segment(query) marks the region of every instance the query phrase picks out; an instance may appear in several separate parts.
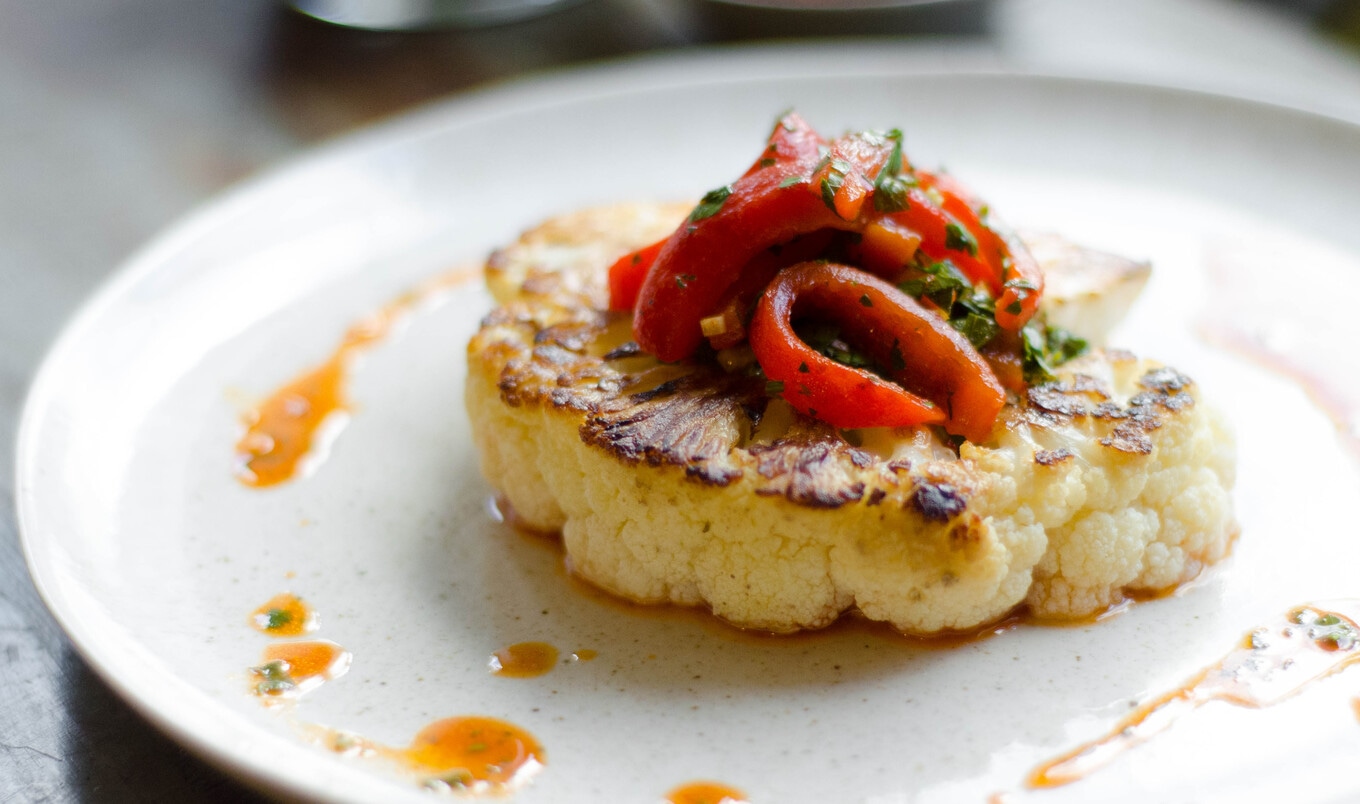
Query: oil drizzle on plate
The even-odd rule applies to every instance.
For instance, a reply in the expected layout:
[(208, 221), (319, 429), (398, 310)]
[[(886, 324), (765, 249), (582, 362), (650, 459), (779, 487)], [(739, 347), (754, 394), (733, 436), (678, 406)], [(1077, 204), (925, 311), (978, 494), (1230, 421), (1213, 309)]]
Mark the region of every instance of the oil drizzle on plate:
[(1297, 607), (1271, 626), (1258, 627), (1247, 634), (1240, 645), (1216, 664), (1200, 672), (1181, 686), (1141, 705), (1115, 725), (1107, 735), (1075, 749), (1037, 768), (1027, 780), (1030, 788), (1051, 788), (1077, 781), (1110, 763), (1125, 751), (1144, 742), (1172, 725), (1178, 718), (1213, 700), (1249, 708), (1265, 708), (1298, 693), (1309, 683), (1330, 675), (1360, 661), (1360, 599)]
[(541, 676), (552, 670), (557, 663), (559, 652), (553, 645), (543, 642), (521, 642), (496, 650), (488, 661), (490, 670), (494, 675), (506, 677), (525, 678)]
[(417, 309), (434, 301), (449, 289), (465, 283), (479, 275), (477, 270), (459, 269), (444, 275), (400, 296), (348, 329), (338, 347), (327, 360), (276, 390), (244, 417), (246, 430), (236, 444), (236, 478), (246, 486), (259, 488), (272, 486), (291, 480), (307, 468), (309, 460), (319, 457), (317, 448), (328, 425), (335, 415), (346, 410), (344, 387), (349, 368), (356, 354), (388, 335), (397, 322)]
[(526, 783), (546, 765), (546, 755), (540, 743), (524, 729), (502, 720), (481, 716), (463, 716), (443, 719), (424, 727), (406, 748), (394, 748), (370, 741), (357, 735), (316, 726), (307, 727), (309, 736), (334, 752), (352, 756), (385, 758), (414, 773), (427, 789), (475, 795), (501, 795), (511, 792)]
[(277, 642), (266, 647), (262, 664), (250, 669), (256, 681), (254, 690), (257, 695), (272, 700), (296, 698), (326, 682), (341, 676), (348, 670), (352, 656), (338, 644), (327, 640)]
[(711, 781), (696, 781), (678, 787), (667, 793), (664, 802), (668, 804), (748, 804), (744, 793), (732, 787)]
[(299, 598), (289, 592), (275, 596), (251, 613), (250, 622), (256, 629), (271, 636), (287, 637), (298, 636), (317, 629), (317, 615)]

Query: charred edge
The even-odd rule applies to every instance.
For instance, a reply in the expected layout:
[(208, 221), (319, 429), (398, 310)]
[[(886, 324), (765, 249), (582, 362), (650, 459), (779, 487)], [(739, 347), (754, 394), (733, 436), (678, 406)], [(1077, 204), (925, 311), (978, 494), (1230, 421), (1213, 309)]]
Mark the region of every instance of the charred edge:
[(866, 501), (866, 505), (871, 506), (879, 505), (885, 498), (887, 496), (887, 492), (881, 488), (875, 488), (870, 493)]
[(1130, 423), (1122, 423), (1114, 428), (1110, 435), (1101, 439), (1100, 443), (1104, 446), (1129, 454), (1148, 455), (1153, 452), (1153, 444), (1142, 425)]
[(967, 500), (953, 484), (922, 481), (914, 489), (909, 502), (928, 521), (947, 522), (965, 511), (967, 506)]
[(642, 404), (652, 402), (662, 397), (668, 397), (674, 395), (681, 385), (684, 378), (677, 378), (662, 383), (654, 388), (630, 395), (633, 403)]
[(1027, 399), (1031, 405), (1047, 412), (1070, 416), (1080, 416), (1088, 414), (1091, 409), (1086, 400), (1080, 396), (1071, 394), (1059, 383), (1050, 383), (1029, 388), (1027, 392)]
[(1161, 367), (1148, 372), (1139, 379), (1139, 385), (1152, 391), (1180, 391), (1191, 386), (1193, 382), (1190, 378), (1171, 367)]
[(851, 462), (858, 468), (863, 469), (867, 468), (873, 464), (874, 458), (872, 454), (864, 450), (853, 447), (847, 450)]
[(588, 323), (572, 322), (552, 325), (536, 332), (534, 336), (534, 344), (539, 345), (553, 345), (574, 353), (578, 356), (586, 350), (599, 334), (599, 325), (595, 323)]
[(605, 361), (612, 361), (635, 357), (646, 354), (636, 342), (629, 341), (606, 353), (602, 359)]
[(727, 486), (742, 476), (742, 469), (719, 462), (731, 452), (739, 417), (743, 415), (743, 388), (730, 382), (700, 383), (692, 377), (674, 379), (651, 391), (616, 400), (591, 412), (581, 426), (579, 433), (584, 444), (597, 447), (628, 463), (644, 462), (651, 466), (674, 465), (682, 467), (687, 477), (709, 485)]
[(757, 493), (773, 495), (782, 493), (791, 503), (813, 508), (835, 508), (864, 499), (865, 483), (858, 481), (847, 482), (844, 472), (837, 465), (845, 456), (853, 466), (854, 459), (842, 444), (828, 440), (805, 443), (781, 440), (767, 446), (753, 447), (750, 452), (757, 458), (757, 473), (770, 480), (786, 480), (783, 484), (777, 484)]
[(1075, 453), (1069, 448), (1064, 447), (1054, 450), (1035, 450), (1034, 457), (1035, 462), (1043, 466), (1051, 467), (1062, 463), (1074, 457)]

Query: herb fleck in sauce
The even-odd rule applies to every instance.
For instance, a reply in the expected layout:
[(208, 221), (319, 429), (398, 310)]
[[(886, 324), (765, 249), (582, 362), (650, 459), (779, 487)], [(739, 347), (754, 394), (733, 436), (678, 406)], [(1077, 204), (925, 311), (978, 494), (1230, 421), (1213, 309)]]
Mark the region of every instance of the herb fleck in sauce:
[(492, 718), (471, 716), (444, 719), (431, 724), (418, 733), (409, 748), (396, 755), (426, 779), (426, 786), (441, 789), (447, 788), (476, 794), (508, 792), (519, 786), (539, 771), (546, 762), (544, 750), (533, 736), (515, 725)]
[(325, 640), (276, 642), (266, 647), (261, 665), (251, 669), (255, 694), (268, 698), (294, 698), (344, 674), (348, 669), (352, 655), (335, 643)]
[(250, 616), (250, 622), (258, 630), (271, 636), (287, 637), (298, 636), (316, 629), (316, 615), (301, 599), (291, 594), (285, 593), (276, 596), (255, 610)]

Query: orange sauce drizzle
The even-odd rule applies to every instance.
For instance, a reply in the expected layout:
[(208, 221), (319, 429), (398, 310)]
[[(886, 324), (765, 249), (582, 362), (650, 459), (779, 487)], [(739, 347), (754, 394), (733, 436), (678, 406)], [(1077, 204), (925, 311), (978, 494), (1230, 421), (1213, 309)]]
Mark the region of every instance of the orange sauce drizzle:
[(294, 698), (344, 674), (349, 668), (351, 654), (336, 643), (324, 640), (279, 642), (266, 646), (262, 664), (251, 671), (256, 681), (255, 693), (266, 698)]
[(293, 479), (302, 469), (313, 450), (319, 431), (332, 414), (346, 410), (344, 384), (354, 356), (388, 334), (397, 321), (443, 292), (479, 276), (479, 271), (460, 269), (435, 279), (416, 289), (405, 293), (348, 329), (338, 347), (327, 360), (276, 390), (244, 417), (246, 431), (236, 444), (236, 478), (249, 487), (269, 487)]
[(1352, 707), (1355, 715), (1358, 721), (1360, 721), (1360, 697), (1352, 699)]
[(258, 630), (271, 636), (289, 637), (298, 636), (316, 629), (316, 614), (299, 598), (287, 592), (274, 597), (250, 614), (250, 623)]
[(496, 651), (488, 661), (492, 673), (498, 676), (524, 678), (540, 676), (552, 670), (557, 663), (559, 652), (554, 646), (543, 642), (525, 642), (514, 644)]
[(668, 804), (748, 804), (744, 793), (734, 788), (719, 783), (707, 781), (699, 781), (683, 785), (668, 792), (664, 800)]
[(473, 793), (504, 792), (514, 789), (539, 771), (546, 762), (543, 748), (532, 735), (515, 725), (488, 717), (467, 716), (449, 718), (432, 723), (417, 734), (410, 747), (398, 753), (399, 757), (430, 780)]
[(1334, 602), (1325, 606), (1305, 606), (1294, 609), (1271, 626), (1257, 628), (1248, 633), (1236, 649), (1177, 688), (1148, 701), (1119, 721), (1109, 733), (1036, 768), (1027, 781), (1031, 788), (1051, 788), (1075, 782), (1106, 765), (1128, 750), (1170, 727), (1176, 719), (1213, 700), (1248, 708), (1264, 708), (1292, 696), (1310, 683), (1340, 671), (1360, 660), (1360, 600)]
[(592, 661), (598, 657), (598, 651), (591, 649), (580, 649), (573, 652), (570, 656), (571, 661), (585, 662)]
[(499, 719), (481, 716), (462, 716), (438, 720), (422, 729), (407, 748), (395, 748), (374, 742), (353, 733), (315, 725), (302, 725), (303, 734), (334, 752), (348, 756), (385, 759), (393, 762), (416, 776), (427, 789), (475, 795), (504, 795), (525, 784), (546, 765), (546, 754), (537, 739), (520, 727)]

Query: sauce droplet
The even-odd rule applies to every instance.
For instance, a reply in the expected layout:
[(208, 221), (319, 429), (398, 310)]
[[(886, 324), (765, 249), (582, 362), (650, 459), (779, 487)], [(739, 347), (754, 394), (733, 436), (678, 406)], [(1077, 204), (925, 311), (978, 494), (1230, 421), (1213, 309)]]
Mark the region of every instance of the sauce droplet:
[(552, 670), (558, 660), (558, 650), (552, 645), (541, 642), (524, 642), (514, 644), (496, 651), (489, 660), (489, 666), (492, 673), (499, 676), (525, 678), (540, 676)]
[(1360, 720), (1360, 697), (1352, 699), (1352, 704), (1353, 710), (1357, 719)]
[(314, 455), (324, 425), (336, 414), (346, 409), (343, 388), (351, 358), (358, 352), (386, 336), (398, 320), (452, 287), (462, 284), (479, 275), (478, 271), (462, 269), (451, 272), (397, 298), (372, 315), (349, 328), (339, 346), (325, 362), (278, 389), (245, 416), (246, 432), (236, 444), (236, 475), (239, 481), (250, 487), (268, 487), (293, 479)]
[(664, 800), (668, 804), (748, 804), (744, 793), (734, 788), (719, 783), (707, 781), (687, 783), (670, 791)]
[(447, 788), (477, 794), (506, 792), (521, 785), (540, 770), (546, 762), (543, 749), (534, 737), (513, 724), (487, 717), (467, 716), (440, 720), (424, 728), (401, 755), (415, 769), (426, 776), (426, 787)]
[(581, 649), (571, 653), (571, 658), (573, 661), (584, 662), (592, 661), (598, 657), (598, 652), (592, 649)]
[(266, 647), (262, 665), (250, 669), (256, 681), (254, 690), (257, 695), (267, 698), (295, 698), (347, 672), (352, 656), (338, 644), (325, 640), (274, 643)]
[(299, 598), (287, 592), (274, 597), (250, 614), (250, 622), (258, 630), (272, 636), (298, 636), (316, 629), (316, 614)]
[(1304, 606), (1294, 609), (1273, 626), (1256, 628), (1247, 634), (1240, 645), (1221, 660), (1188, 680), (1184, 685), (1143, 704), (1118, 722), (1108, 734), (1038, 767), (1027, 780), (1031, 788), (1051, 788), (1074, 782), (1105, 766), (1127, 750), (1142, 743), (1171, 726), (1176, 719), (1213, 700), (1249, 708), (1264, 708), (1294, 695), (1311, 682), (1330, 675), (1360, 661), (1360, 600), (1332, 602), (1328, 607), (1351, 609), (1351, 616), (1322, 606)]

